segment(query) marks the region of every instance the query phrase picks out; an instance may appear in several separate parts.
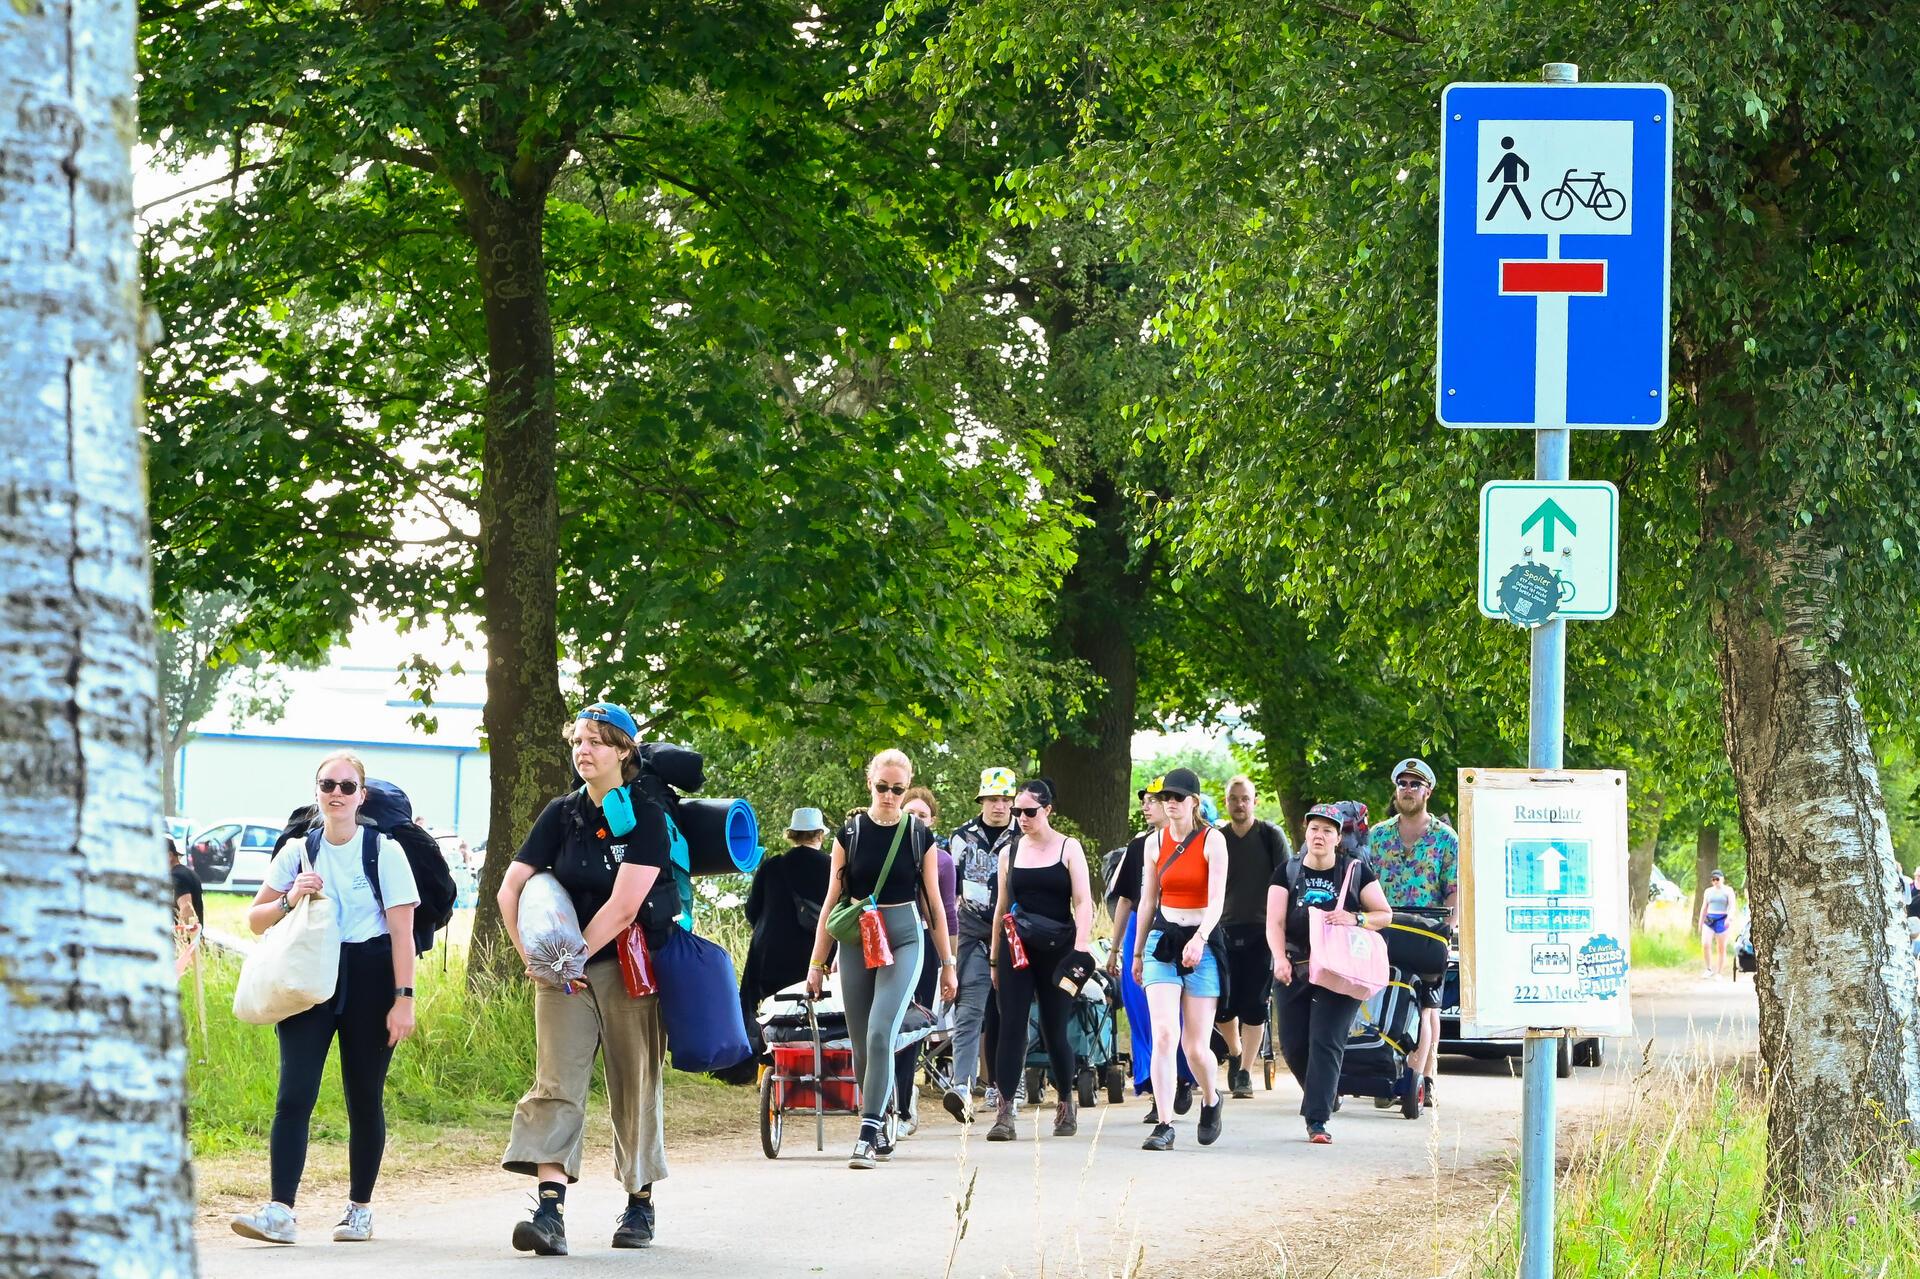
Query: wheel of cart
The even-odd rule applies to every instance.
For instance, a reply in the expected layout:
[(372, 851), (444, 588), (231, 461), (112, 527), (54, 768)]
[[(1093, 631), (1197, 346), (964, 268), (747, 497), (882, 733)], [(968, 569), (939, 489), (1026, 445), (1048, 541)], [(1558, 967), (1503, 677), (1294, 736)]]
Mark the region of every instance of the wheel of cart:
[(1127, 1082), (1130, 1077), (1128, 1067), (1124, 1064), (1117, 1063), (1108, 1067), (1105, 1073), (1105, 1085), (1107, 1100), (1110, 1104), (1118, 1105), (1125, 1100)]
[(783, 1112), (780, 1107), (777, 1091), (780, 1083), (773, 1068), (769, 1068), (763, 1075), (759, 1089), (759, 1128), (762, 1148), (766, 1158), (778, 1158), (783, 1132)]

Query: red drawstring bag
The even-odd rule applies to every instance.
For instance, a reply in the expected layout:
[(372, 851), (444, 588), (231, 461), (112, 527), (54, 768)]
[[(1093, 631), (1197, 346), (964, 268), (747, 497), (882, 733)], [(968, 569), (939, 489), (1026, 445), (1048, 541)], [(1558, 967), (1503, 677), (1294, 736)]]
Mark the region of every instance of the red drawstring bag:
[(656, 994), (658, 988), (652, 957), (646, 942), (644, 932), (639, 923), (633, 923), (616, 941), (615, 947), (619, 960), (624, 984), (629, 995), (635, 998)]
[(1019, 932), (1014, 914), (1010, 911), (1002, 915), (1002, 922), (1005, 933), (1012, 968), (1017, 971), (1026, 969), (1030, 964)]
[(870, 900), (860, 913), (859, 925), (863, 956), (868, 969), (892, 965), (894, 960), (881, 912)]

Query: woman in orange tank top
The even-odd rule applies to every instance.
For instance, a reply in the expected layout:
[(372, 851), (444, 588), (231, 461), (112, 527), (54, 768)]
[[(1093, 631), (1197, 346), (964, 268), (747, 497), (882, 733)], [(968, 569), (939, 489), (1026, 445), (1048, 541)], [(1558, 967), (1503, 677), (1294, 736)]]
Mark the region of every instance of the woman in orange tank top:
[(1146, 993), (1152, 1025), (1151, 1071), (1158, 1122), (1142, 1146), (1151, 1150), (1168, 1150), (1174, 1143), (1173, 1117), (1178, 1053), (1182, 1046), (1203, 1098), (1196, 1135), (1201, 1145), (1211, 1145), (1220, 1135), (1222, 1104), (1210, 1039), (1222, 986), (1218, 959), (1209, 941), (1219, 922), (1224, 903), (1228, 853), (1221, 835), (1198, 822), (1198, 777), (1189, 769), (1174, 769), (1159, 782), (1166, 817), (1155, 855), (1145, 860), (1136, 926), (1134, 977)]

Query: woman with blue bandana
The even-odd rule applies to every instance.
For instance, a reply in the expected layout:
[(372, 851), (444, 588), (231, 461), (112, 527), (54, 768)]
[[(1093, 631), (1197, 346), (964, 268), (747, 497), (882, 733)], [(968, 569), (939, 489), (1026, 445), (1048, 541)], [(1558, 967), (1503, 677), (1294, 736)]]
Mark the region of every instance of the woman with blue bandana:
[(571, 992), (535, 983), (536, 1072), (532, 1086), (516, 1106), (503, 1168), (538, 1178), (535, 1212), (512, 1232), (513, 1248), (542, 1255), (566, 1255), (564, 1204), (568, 1185), (579, 1179), (587, 1098), (596, 1055), (604, 1060), (616, 1169), (629, 1197), (612, 1237), (613, 1248), (647, 1248), (654, 1235), (653, 1183), (666, 1175), (662, 1118), (666, 1042), (656, 995), (628, 995), (614, 944), (638, 918), (654, 947), (664, 941), (680, 906), (669, 866), (669, 838), (665, 811), (633, 784), (640, 774), (636, 723), (624, 707), (601, 701), (582, 709), (565, 734), (582, 787), (548, 803), (504, 876), (498, 899), (504, 925), (524, 960), (527, 952), (517, 924), (521, 892), (533, 874), (550, 871), (576, 908), (588, 952), (584, 981)]

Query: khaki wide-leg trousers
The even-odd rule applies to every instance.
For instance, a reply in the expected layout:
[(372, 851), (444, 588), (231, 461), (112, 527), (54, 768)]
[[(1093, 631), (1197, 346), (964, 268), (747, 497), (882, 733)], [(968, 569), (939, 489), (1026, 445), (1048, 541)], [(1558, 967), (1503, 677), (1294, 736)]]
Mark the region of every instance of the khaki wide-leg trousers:
[(579, 1179), (584, 1136), (585, 1110), (595, 1056), (603, 1050), (617, 1176), (630, 1194), (667, 1176), (662, 1123), (666, 1043), (656, 995), (636, 999), (627, 994), (617, 959), (610, 957), (588, 965), (585, 981), (571, 996), (537, 983), (535, 998), (537, 1061), (534, 1084), (517, 1104), (502, 1166), (509, 1171), (535, 1176), (539, 1163), (561, 1164), (569, 1184)]

